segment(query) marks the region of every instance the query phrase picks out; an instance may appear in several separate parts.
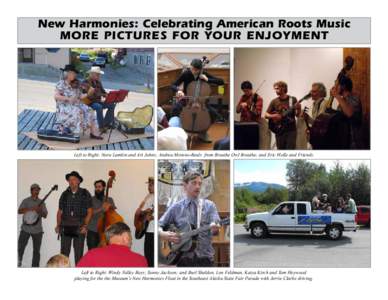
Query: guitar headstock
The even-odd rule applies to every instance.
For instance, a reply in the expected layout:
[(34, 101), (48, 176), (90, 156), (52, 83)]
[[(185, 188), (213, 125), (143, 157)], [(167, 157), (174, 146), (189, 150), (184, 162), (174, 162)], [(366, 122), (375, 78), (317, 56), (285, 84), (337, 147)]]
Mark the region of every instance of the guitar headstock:
[(58, 190), (58, 186), (56, 183), (51, 189), (51, 191), (57, 191)]
[(220, 220), (219, 225), (230, 225), (230, 217), (226, 217), (226, 218)]

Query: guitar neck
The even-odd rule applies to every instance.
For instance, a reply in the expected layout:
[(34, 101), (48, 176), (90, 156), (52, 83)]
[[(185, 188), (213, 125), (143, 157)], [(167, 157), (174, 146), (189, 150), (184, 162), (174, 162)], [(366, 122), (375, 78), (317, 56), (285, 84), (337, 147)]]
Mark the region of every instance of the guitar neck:
[(41, 201), (39, 205), (40, 206), (45, 202), (48, 197), (49, 197), (53, 190), (50, 190), (46, 195)]
[(334, 97), (332, 96), (330, 96), (325, 109), (329, 109), (332, 108), (333, 100), (334, 102)]
[(211, 227), (210, 225), (207, 225), (203, 226), (197, 229), (191, 231), (187, 233), (187, 237), (192, 237), (202, 232), (204, 232), (210, 229)]
[[(186, 233), (186, 237), (191, 237), (196, 235), (200, 233), (205, 231), (210, 230), (211, 226), (212, 225), (205, 225), (197, 229), (195, 229), (191, 231)], [(222, 221), (221, 219), (220, 225), (224, 225), (229, 223), (228, 219), (223, 219)]]

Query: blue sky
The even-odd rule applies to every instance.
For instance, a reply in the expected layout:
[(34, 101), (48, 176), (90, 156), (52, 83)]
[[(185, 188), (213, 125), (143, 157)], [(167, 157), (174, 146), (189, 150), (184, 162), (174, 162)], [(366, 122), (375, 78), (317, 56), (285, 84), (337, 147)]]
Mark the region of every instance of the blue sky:
[[(235, 160), (234, 169), (234, 182), (239, 183), (256, 181), (260, 181), (268, 183), (274, 183), (281, 184), (287, 186), (286, 175), (286, 166), (289, 160)], [(370, 166), (370, 160), (341, 160), (340, 162), (345, 169), (349, 168), (356, 167), (361, 164), (365, 164)], [(338, 160), (309, 160), (312, 162), (319, 164), (324, 164), (329, 171), (332, 168), (337, 161)]]

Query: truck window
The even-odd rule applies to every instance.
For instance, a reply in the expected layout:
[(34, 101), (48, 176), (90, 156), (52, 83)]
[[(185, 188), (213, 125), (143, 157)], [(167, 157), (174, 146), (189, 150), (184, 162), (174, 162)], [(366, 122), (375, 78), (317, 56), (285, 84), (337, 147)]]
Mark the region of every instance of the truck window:
[(306, 205), (301, 203), (300, 203), (298, 204), (297, 205), (297, 214), (300, 215), (305, 215), (307, 214), (306, 209)]
[(294, 213), (294, 204), (290, 203), (286, 203), (281, 205), (274, 211), (273, 215), (293, 215)]

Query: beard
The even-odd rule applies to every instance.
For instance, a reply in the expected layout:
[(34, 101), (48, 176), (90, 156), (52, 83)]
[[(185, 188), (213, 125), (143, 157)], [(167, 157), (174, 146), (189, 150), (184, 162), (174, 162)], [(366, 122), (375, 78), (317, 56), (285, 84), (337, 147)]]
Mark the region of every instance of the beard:
[(104, 196), (104, 191), (99, 192), (95, 191), (95, 197), (100, 200), (103, 200)]

